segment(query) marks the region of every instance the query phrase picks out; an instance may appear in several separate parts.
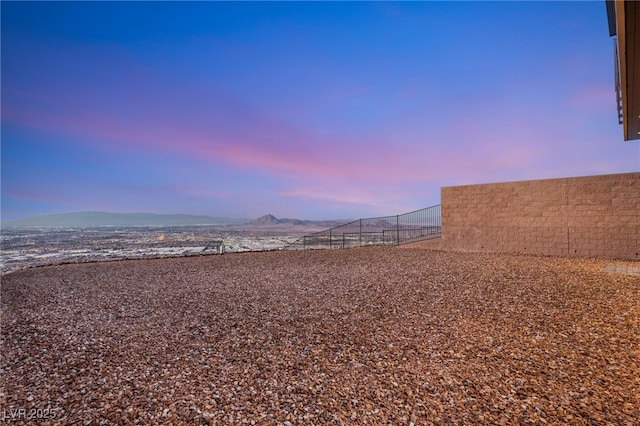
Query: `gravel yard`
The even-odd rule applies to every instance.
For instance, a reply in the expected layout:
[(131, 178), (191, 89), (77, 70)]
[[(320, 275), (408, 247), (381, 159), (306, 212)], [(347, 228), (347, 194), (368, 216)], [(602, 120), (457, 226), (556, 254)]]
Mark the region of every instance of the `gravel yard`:
[(215, 256), (60, 265), (19, 271), (2, 277), (2, 341), (0, 410), (6, 420), (25, 425), (30, 417), (43, 417), (36, 424), (267, 424), (423, 425), (428, 424), (637, 424), (640, 417), (640, 276), (604, 271), (610, 265), (635, 268), (638, 262), (488, 254), (457, 254), (410, 248), (365, 248), (344, 250), (245, 253)]

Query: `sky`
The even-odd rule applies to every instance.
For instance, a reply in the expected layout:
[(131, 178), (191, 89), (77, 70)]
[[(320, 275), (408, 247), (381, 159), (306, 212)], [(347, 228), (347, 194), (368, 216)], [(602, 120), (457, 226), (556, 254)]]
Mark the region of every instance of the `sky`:
[(440, 188), (446, 186), (640, 171), (640, 142), (624, 142), (622, 126), (618, 125), (614, 87), (613, 42), (608, 33), (605, 2), (108, 2), (1, 2), (1, 207), (2, 221), (37, 215), (81, 211), (183, 213), (254, 218), (270, 212), (278, 217), (313, 219), (349, 219), (399, 214), (440, 203)]

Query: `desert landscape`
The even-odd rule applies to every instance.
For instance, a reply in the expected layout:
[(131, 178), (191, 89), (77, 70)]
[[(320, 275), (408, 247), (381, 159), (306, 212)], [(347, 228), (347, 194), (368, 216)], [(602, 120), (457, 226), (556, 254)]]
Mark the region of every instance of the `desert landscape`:
[(640, 276), (622, 272), (636, 271), (638, 262), (519, 255), (449, 253), (402, 246), (335, 250), (254, 252), (164, 259), (128, 260), (48, 266), (7, 273), (2, 278), (2, 388), (0, 399), (4, 419), (21, 425), (38, 418), (38, 424), (165, 424), (188, 425), (238, 424), (283, 425), (303, 424), (364, 425), (493, 424), (599, 424), (634, 425), (640, 417)]

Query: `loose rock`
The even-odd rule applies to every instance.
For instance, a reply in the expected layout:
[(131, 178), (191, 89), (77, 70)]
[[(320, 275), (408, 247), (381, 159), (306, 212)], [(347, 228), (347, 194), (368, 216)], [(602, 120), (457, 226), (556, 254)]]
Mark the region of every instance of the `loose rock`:
[(640, 362), (640, 277), (604, 272), (613, 261), (492, 254), (457, 254), (417, 249), (363, 248), (344, 250), (251, 253), (217, 256), (62, 265), (19, 271), (1, 277), (2, 343), (0, 406), (8, 413), (15, 409), (46, 410), (55, 415), (40, 419), (39, 424), (388, 424), (634, 424), (640, 416)]

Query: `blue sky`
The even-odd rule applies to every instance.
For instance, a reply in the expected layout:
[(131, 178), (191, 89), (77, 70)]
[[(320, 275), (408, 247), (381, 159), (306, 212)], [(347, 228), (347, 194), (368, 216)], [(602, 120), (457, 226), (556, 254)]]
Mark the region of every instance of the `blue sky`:
[(277, 216), (316, 219), (365, 217), (399, 213), (438, 204), (441, 186), (640, 171), (640, 143), (622, 141), (622, 127), (617, 124), (613, 75), (613, 55), (604, 2), (257, 2), (2, 2), (2, 157), (1, 162), (2, 220), (10, 220), (41, 214), (80, 211), (187, 213), (226, 216), (256, 217), (269, 212)]

